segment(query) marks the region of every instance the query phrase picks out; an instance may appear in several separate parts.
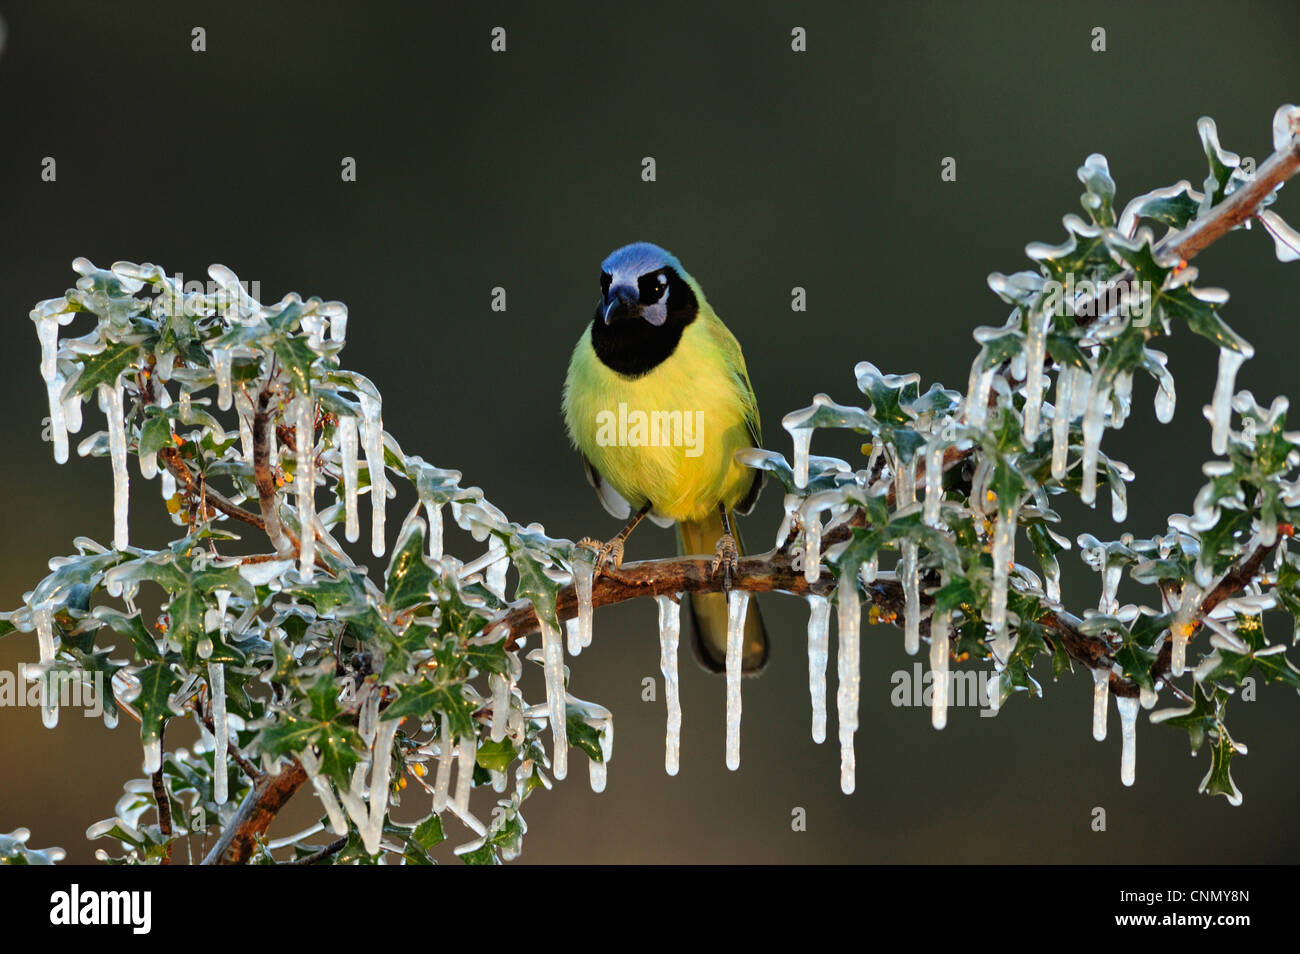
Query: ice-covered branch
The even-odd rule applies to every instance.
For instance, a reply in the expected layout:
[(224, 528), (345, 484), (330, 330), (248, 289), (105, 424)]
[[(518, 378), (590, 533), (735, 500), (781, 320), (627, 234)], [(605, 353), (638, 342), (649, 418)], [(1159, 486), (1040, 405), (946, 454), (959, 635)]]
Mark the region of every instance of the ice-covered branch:
[(296, 759), (282, 766), (278, 775), (262, 774), (248, 793), (216, 843), (203, 861), (203, 865), (230, 865), (243, 863), (250, 857), (256, 846), (256, 838), (265, 834), (277, 814), (307, 779), (307, 773)]

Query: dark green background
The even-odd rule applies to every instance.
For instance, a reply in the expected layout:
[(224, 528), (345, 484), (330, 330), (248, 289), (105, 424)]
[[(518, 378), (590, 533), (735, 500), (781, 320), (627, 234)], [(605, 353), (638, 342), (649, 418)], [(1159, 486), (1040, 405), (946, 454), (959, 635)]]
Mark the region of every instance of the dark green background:
[[(853, 403), (856, 360), (964, 388), (976, 325), (1002, 323), (1008, 309), (985, 288), (987, 273), (1025, 268), (1024, 243), (1063, 240), (1060, 216), (1078, 210), (1076, 169), (1091, 151), (1107, 154), (1122, 197), (1205, 172), (1194, 121), (1214, 115), (1227, 147), (1263, 160), (1275, 107), (1300, 98), (1300, 9), (1279, 3), (914, 4), (554, 5), (247, 4), (0, 4), (10, 32), (0, 63), (0, 316), (3, 328), (0, 604), (12, 608), (77, 534), (111, 537), (109, 462), (76, 458), (59, 468), (39, 435), (45, 404), (29, 307), (72, 284), (71, 259), (153, 261), (197, 279), (216, 261), (261, 284), (268, 302), (291, 290), (347, 301), (352, 312), (345, 363), (371, 376), (385, 393), (385, 424), (409, 452), (460, 470), (513, 518), (570, 538), (613, 533), (562, 433), (558, 396), (568, 355), (594, 304), (598, 261), (617, 245), (648, 238), (679, 254), (743, 344), (771, 446), (789, 453), (779, 418), (820, 391)], [(580, 758), (569, 781), (528, 801), (525, 861), (1078, 861), (1101, 862), (1295, 861), (1300, 834), (1294, 811), (1300, 701), (1280, 687), (1232, 708), (1234, 735), (1251, 747), (1235, 773), (1247, 796), (1241, 809), (1195, 793), (1207, 756), (1190, 761), (1185, 734), (1140, 721), (1136, 787), (1120, 786), (1117, 718), (1104, 745), (1090, 740), (1090, 678), (1081, 673), (1047, 685), (1045, 700), (1016, 699), (995, 721), (962, 709), (936, 734), (926, 711), (889, 705), (890, 673), (912, 665), (897, 629), (866, 632), (857, 795), (840, 795), (835, 737), (819, 748), (809, 740), (803, 603), (777, 595), (763, 601), (775, 648), (769, 672), (744, 686), (743, 766), (735, 775), (723, 767), (723, 684), (683, 661), (684, 741), (680, 776), (663, 774), (663, 704), (640, 702), (641, 678), (659, 674), (653, 602), (599, 611), (594, 647), (572, 662), (572, 691), (613, 708), (618, 736), (606, 794), (589, 792)], [(124, 778), (139, 774), (140, 747), (128, 721), (112, 733), (71, 711), (48, 733), (32, 708), (0, 711), (0, 831), (28, 825), (35, 845), (63, 844), (73, 861), (91, 858), (83, 828), (110, 814)], [(1212, 390), (1215, 350), (1181, 329), (1168, 345), (1180, 392), (1176, 421), (1155, 423), (1149, 381), (1138, 381), (1134, 419), (1104, 447), (1136, 468), (1129, 529), (1150, 536), (1170, 510), (1188, 510), (1210, 450), (1201, 408)], [(1237, 233), (1201, 257), (1202, 282), (1232, 290), (1225, 317), (1261, 350), (1238, 379), (1263, 401), (1294, 391), (1300, 265), (1281, 266), (1262, 234)], [(157, 545), (172, 530), (133, 462), (132, 541)], [(1079, 610), (1097, 598), (1098, 579), (1069, 554), (1066, 595)], [(744, 528), (751, 542), (771, 540), (781, 501), (771, 490)], [(630, 558), (669, 553), (670, 534), (649, 528), (633, 537)], [(1118, 532), (1103, 512), (1070, 511), (1069, 534)], [(0, 666), (36, 658), (35, 639), (18, 634), (0, 642)], [(489, 53), (489, 29), (507, 27), (509, 52)], [(360, 181), (340, 183), (340, 157), (356, 156)], [(808, 53), (789, 51), (793, 25), (808, 29)], [(789, 310), (793, 285), (808, 288), (808, 313)], [(819, 450), (851, 455), (854, 442), (824, 437)], [(1092, 27), (1107, 28), (1109, 52), (1089, 51)], [(1092, 807), (1108, 810), (1109, 832), (1089, 831)], [(507, 288), (509, 311), (490, 311), (490, 288)], [(658, 182), (640, 181), (640, 158), (657, 158)], [(190, 52), (192, 26), (207, 28), (207, 53)], [(957, 158), (958, 181), (940, 182), (941, 157)], [(1300, 206), (1287, 189), (1276, 208), (1300, 221)], [(58, 160), (57, 183), (39, 180), (43, 156)], [(790, 831), (795, 806), (807, 809), (807, 832)], [(298, 821), (317, 813), (305, 794), (294, 805)]]

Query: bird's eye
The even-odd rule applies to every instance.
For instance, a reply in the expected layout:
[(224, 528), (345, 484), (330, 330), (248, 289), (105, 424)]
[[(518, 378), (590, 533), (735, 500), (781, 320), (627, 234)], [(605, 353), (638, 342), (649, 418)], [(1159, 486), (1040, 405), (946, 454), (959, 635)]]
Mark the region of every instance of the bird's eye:
[(667, 289), (667, 275), (661, 272), (643, 276), (639, 282), (642, 303), (648, 305), (657, 303), (661, 301)]
[(601, 272), (600, 284), (602, 295), (603, 296), (607, 295), (612, 281), (612, 276), (606, 272)]

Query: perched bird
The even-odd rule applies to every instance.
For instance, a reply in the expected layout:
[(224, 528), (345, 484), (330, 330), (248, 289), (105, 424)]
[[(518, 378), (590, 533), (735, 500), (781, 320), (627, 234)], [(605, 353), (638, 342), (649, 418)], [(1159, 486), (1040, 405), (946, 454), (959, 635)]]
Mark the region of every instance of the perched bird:
[[(621, 564), (625, 539), (645, 516), (663, 527), (676, 523), (679, 554), (715, 554), (713, 572), (723, 571), (728, 581), (742, 549), (732, 516), (751, 511), (763, 483), (763, 473), (737, 463), (736, 451), (760, 445), (759, 413), (739, 343), (706, 301), (703, 290), (674, 256), (654, 244), (638, 242), (613, 251), (601, 265), (599, 304), (571, 357), (564, 389), (563, 410), (570, 439), (582, 455), (585, 471), (606, 510), (629, 523), (610, 542), (583, 541), (599, 548), (598, 567)], [(706, 668), (719, 673), (726, 668), (727, 600), (724, 593), (697, 594), (689, 601), (697, 657)], [(756, 601), (751, 598), (744, 631), (742, 670), (757, 673), (768, 659), (768, 642)]]

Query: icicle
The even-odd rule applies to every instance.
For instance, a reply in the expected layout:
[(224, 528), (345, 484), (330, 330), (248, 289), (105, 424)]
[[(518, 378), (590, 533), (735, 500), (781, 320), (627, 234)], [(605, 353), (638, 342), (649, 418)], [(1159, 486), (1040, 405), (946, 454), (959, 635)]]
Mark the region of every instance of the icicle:
[(988, 402), (996, 366), (981, 370), (987, 355), (987, 348), (982, 348), (972, 367), (965, 410), (966, 423), (973, 428), (982, 427), (987, 418)]
[(1081, 501), (1090, 507), (1095, 502), (1097, 469), (1106, 408), (1109, 401), (1109, 392), (1098, 387), (1095, 382), (1089, 394), (1087, 407), (1082, 422), (1083, 441)]
[(1169, 423), (1174, 418), (1176, 403), (1176, 391), (1174, 377), (1168, 370), (1164, 363), (1159, 363), (1159, 369), (1160, 373), (1157, 380), (1157, 389), (1154, 401), (1154, 409), (1157, 420), (1162, 423)]
[(214, 347), (212, 351), (212, 367), (214, 371), (218, 388), (218, 407), (224, 411), (229, 410), (232, 403), (231, 376), (232, 372), (232, 358), (229, 349)]
[(207, 666), (208, 679), (211, 698), (211, 710), (214, 728), (214, 802), (220, 806), (228, 800), (228, 729), (224, 664), (210, 662)]
[(487, 589), (499, 598), (504, 600), (509, 561), (505, 542), (495, 534), (491, 534), (488, 540), (488, 555), (495, 558), (486, 568), (484, 576)]
[(160, 487), (161, 495), (164, 500), (169, 500), (175, 496), (177, 490), (174, 476), (169, 470), (163, 469), (161, 472)]
[(728, 594), (728, 624), (725, 665), (726, 673), (726, 764), (728, 769), (734, 771), (740, 767), (740, 732), (742, 707), (741, 692), (741, 665), (745, 624), (750, 594), (744, 590), (730, 590)]
[(1031, 310), (1027, 316), (1027, 330), (1023, 352), (1026, 363), (1026, 374), (1024, 387), (1025, 401), (1023, 410), (1024, 436), (1031, 445), (1037, 440), (1043, 392), (1042, 384), (1043, 368), (1046, 356), (1046, 336), (1051, 317), (1049, 313), (1041, 313)]
[(41, 348), (40, 372), (46, 384), (50, 413), (50, 429), (55, 461), (64, 464), (68, 458), (68, 431), (65, 419), (65, 405), (61, 397), (65, 380), (58, 370), (57, 363), (59, 322), (56, 315), (41, 316), (36, 322)]
[(593, 629), (592, 589), (594, 574), (594, 564), (584, 559), (578, 559), (573, 562), (572, 570), (578, 613), (578, 633), (579, 645), (584, 648), (591, 645)]
[(868, 586), (875, 582), (878, 574), (878, 553), (873, 553), (870, 558), (863, 561), (861, 565), (860, 574), (863, 583)]
[(1120, 563), (1112, 565), (1105, 562), (1107, 558), (1103, 550), (1101, 558), (1103, 565), (1102, 571), (1103, 579), (1103, 585), (1101, 597), (1099, 603), (1099, 609), (1103, 614), (1114, 615), (1119, 609), (1117, 594), (1118, 586), (1121, 579), (1123, 567)]
[(841, 757), (841, 789), (844, 794), (852, 794), (855, 789), (856, 762), (854, 747), (854, 736), (858, 726), (860, 691), (860, 598), (855, 579), (849, 577), (840, 579), (837, 593), (838, 603), (838, 644), (837, 648), (838, 670), (837, 708)]
[(71, 434), (79, 433), (82, 425), (82, 397), (78, 395), (73, 395), (66, 398), (63, 402), (63, 408), (66, 431)]
[(919, 651), (920, 643), (919, 625), (920, 621), (919, 577), (918, 562), (918, 544), (908, 539), (901, 543), (901, 572), (905, 603), (904, 609), (905, 651), (910, 655), (914, 655)]
[(365, 393), (358, 393), (363, 414), (360, 426), (360, 436), (368, 467), (372, 508), (372, 553), (378, 557), (385, 552), (385, 521), (387, 490), (384, 451), (384, 439), (380, 401)]
[(943, 496), (943, 472), (944, 442), (940, 436), (934, 436), (927, 449), (925, 473), (925, 497), (923, 517), (925, 523), (933, 528), (939, 525), (940, 504)]
[(428, 518), (429, 528), (428, 550), (430, 559), (437, 561), (441, 561), (443, 554), (443, 524), (442, 505), (431, 500), (425, 500), (425, 507)]
[(1140, 695), (1139, 699), (1141, 707), (1146, 710), (1152, 709), (1158, 701), (1158, 694), (1155, 688), (1144, 685), (1140, 687)]
[(453, 748), (449, 717), (444, 712), (440, 717), (441, 726), (438, 763), (436, 775), (432, 806), (434, 811), (440, 813), (447, 807), (450, 785)]
[(790, 432), (793, 444), (793, 469), (796, 488), (802, 489), (807, 487), (809, 472), (809, 459), (810, 445), (813, 429), (809, 427), (793, 428)]
[(348, 542), (355, 542), (359, 537), (358, 492), (359, 465), (358, 460), (358, 434), (356, 418), (349, 415), (341, 415), (337, 427), (343, 479), (345, 487), (345, 535)]
[(329, 830), (336, 835), (344, 835), (348, 829), (347, 819), (326, 778), (320, 774), (319, 761), (310, 745), (299, 754), (300, 761), (307, 772), (317, 796), (323, 807), (329, 820)]
[(948, 700), (950, 640), (950, 613), (936, 610), (931, 619), (931, 635), (930, 664), (932, 675), (932, 700), (931, 704), (932, 716), (932, 725), (937, 731), (946, 727)]
[(680, 629), (680, 603), (668, 596), (658, 596), (660, 650), (660, 669), (664, 679), (667, 715), (665, 758), (665, 770), (668, 775), (674, 776), (679, 772), (680, 750), (680, 733), (682, 718), (679, 688), (678, 665), (678, 656)]
[(1170, 626), (1172, 640), (1171, 651), (1171, 674), (1176, 677), (1181, 676), (1186, 669), (1186, 648), (1188, 640), (1195, 627), (1196, 619), (1199, 612), (1203, 591), (1195, 582), (1188, 580), (1184, 584), (1180, 598), (1180, 603)]
[(575, 617), (564, 620), (567, 652), (569, 656), (575, 656), (580, 655), (582, 648), (579, 632), (578, 619)]
[(474, 767), (476, 762), (477, 740), (476, 735), (471, 732), (461, 737), (459, 741), (456, 786), (453, 809), (456, 814), (463, 817), (468, 814), (470, 798), (473, 783)]
[(1008, 660), (1013, 644), (1007, 621), (1007, 591), (1010, 570), (1014, 557), (1017, 522), (1017, 508), (1013, 501), (1008, 509), (999, 501), (999, 513), (996, 520), (991, 551), (993, 570), (992, 592), (990, 598), (989, 628), (994, 636), (994, 651), (1000, 668)]
[(113, 387), (105, 383), (99, 384), (99, 403), (107, 418), (114, 487), (114, 549), (125, 550), (129, 545), (128, 515), (129, 493), (129, 475), (127, 469), (127, 453), (124, 418), (123, 395), (123, 386), (120, 377)]
[(540, 622), (542, 640), (548, 712), (553, 742), (552, 770), (556, 780), (563, 780), (567, 774), (567, 762), (568, 746), (564, 676), (564, 646), (559, 630), (543, 618)]
[(151, 776), (161, 770), (162, 760), (162, 737), (156, 736), (151, 739), (145, 740), (142, 744), (144, 757), (143, 764), (143, 774)]
[(391, 769), (391, 750), (396, 733), (402, 720), (400, 718), (380, 722), (376, 728), (372, 751), (371, 775), (369, 789), (369, 807), (367, 823), (360, 832), (366, 851), (373, 855), (380, 851), (383, 833), (383, 822), (387, 812)]
[(43, 724), (47, 729), (56, 727), (58, 720), (57, 694), (53, 692), (46, 667), (54, 661), (56, 652), (54, 643), (53, 622), (54, 608), (48, 603), (32, 607), (32, 618), (38, 637), (40, 659), (43, 669), (41, 675), (40, 698)]
[(1227, 452), (1231, 407), (1237, 371), (1254, 350), (1248, 347), (1244, 351), (1238, 351), (1225, 347), (1220, 348), (1218, 371), (1215, 389), (1212, 399), (1210, 421), (1212, 429), (1211, 445), (1214, 453), (1220, 455)]
[(492, 700), (490, 737), (492, 742), (501, 742), (507, 734), (507, 724), (511, 706), (510, 680), (506, 676), (494, 673), (490, 676), (489, 681), (492, 687)]
[(826, 672), (828, 664), (829, 626), (830, 603), (827, 597), (810, 593), (807, 597), (810, 612), (808, 624), (808, 667), (809, 685), (812, 710), (812, 738), (817, 744), (824, 743), (826, 735)]
[(53, 607), (47, 603), (32, 607), (32, 618), (37, 633), (40, 657), (40, 664), (46, 665), (54, 661), (56, 653), (53, 630)]
[(1110, 670), (1105, 668), (1091, 669), (1094, 682), (1092, 734), (1096, 741), (1104, 741), (1107, 733), (1107, 711), (1109, 695), (1109, 684)]
[(606, 717), (601, 722), (601, 729), (599, 738), (602, 760), (588, 759), (589, 771), (589, 780), (592, 792), (601, 793), (605, 790), (607, 781), (608, 762), (612, 758), (613, 738), (613, 724), (612, 717)]
[(803, 558), (804, 579), (807, 583), (814, 583), (819, 579), (821, 571), (821, 536), (822, 526), (819, 510), (806, 508), (803, 519), (805, 532), (805, 544)]
[(1075, 366), (1067, 365), (1058, 373), (1056, 396), (1053, 420), (1053, 443), (1051, 473), (1054, 478), (1061, 479), (1066, 472), (1068, 465), (1069, 439), (1069, 428), (1073, 398), (1073, 391), (1078, 374)]
[(301, 537), (299, 572), (305, 581), (313, 579), (315, 558), (314, 502), (315, 488), (314, 461), (315, 403), (309, 395), (300, 395), (294, 399), (296, 470), (294, 482), (297, 496), (297, 513)]
[(1139, 708), (1138, 698), (1116, 696), (1116, 703), (1120, 718), (1122, 742), (1121, 771), (1121, 781), (1126, 786), (1133, 786), (1135, 779), (1136, 745), (1136, 721)]

